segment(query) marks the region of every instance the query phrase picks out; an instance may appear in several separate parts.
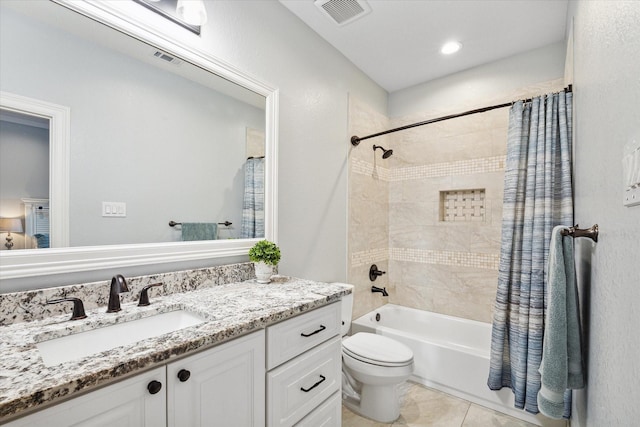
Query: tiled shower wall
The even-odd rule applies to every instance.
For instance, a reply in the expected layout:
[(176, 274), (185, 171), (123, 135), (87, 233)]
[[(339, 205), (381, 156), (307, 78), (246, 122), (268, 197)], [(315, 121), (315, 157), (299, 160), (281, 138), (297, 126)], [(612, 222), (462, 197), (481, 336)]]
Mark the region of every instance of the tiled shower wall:
[(502, 197), (508, 114), (507, 108), (441, 122), (397, 133), (394, 152), (397, 156), (389, 185), (390, 199), (389, 209), (390, 227), (390, 280), (395, 290), (391, 302), (405, 306), (477, 320), (489, 322), (496, 288), (502, 207)]
[[(383, 160), (379, 149), (374, 153), (372, 147), (374, 143), (385, 147), (389, 143), (387, 136), (364, 141), (354, 148), (350, 143), (349, 164), (349, 193), (348, 282), (354, 285), (354, 310), (353, 317), (356, 318), (388, 302), (389, 297), (384, 297), (379, 293), (371, 294), (371, 284), (381, 287), (388, 287), (389, 274), (385, 274), (377, 278), (374, 283), (369, 280), (369, 269), (372, 264), (376, 264), (380, 270), (388, 272), (389, 264), (388, 247), (389, 225), (388, 219), (389, 205), (389, 159)], [(351, 97), (349, 101), (349, 134), (363, 136), (388, 129), (390, 125), (388, 118), (374, 111), (361, 102)]]
[[(503, 183), (508, 120), (508, 107), (418, 127), (365, 141), (350, 151), (349, 281), (356, 285), (354, 315), (363, 314), (386, 302), (486, 322), (491, 322), (497, 281), (502, 211)], [(454, 106), (438, 112), (427, 112), (390, 120), (387, 129), (382, 125), (386, 119), (356, 100), (350, 99), (350, 125), (352, 133), (360, 136), (436, 117), (560, 90), (563, 86), (562, 80), (554, 80), (474, 104)], [(388, 286), (390, 298), (368, 295), (371, 284), (368, 278), (368, 269), (372, 261), (388, 273), (377, 280), (374, 284)], [(382, 161), (380, 151), (373, 157), (371, 147), (374, 143), (394, 150), (393, 156)], [(385, 227), (388, 231), (386, 246), (382, 234)]]

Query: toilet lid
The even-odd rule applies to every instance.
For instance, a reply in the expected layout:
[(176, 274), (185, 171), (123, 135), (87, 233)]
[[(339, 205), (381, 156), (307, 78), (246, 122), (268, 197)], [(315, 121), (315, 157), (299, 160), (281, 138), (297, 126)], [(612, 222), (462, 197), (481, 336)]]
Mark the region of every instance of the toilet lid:
[(392, 366), (403, 366), (412, 362), (413, 358), (413, 354), (410, 348), (403, 344), (387, 337), (380, 335), (369, 333), (356, 333), (355, 335), (345, 338), (342, 343), (343, 351), (348, 355), (365, 362), (379, 365)]

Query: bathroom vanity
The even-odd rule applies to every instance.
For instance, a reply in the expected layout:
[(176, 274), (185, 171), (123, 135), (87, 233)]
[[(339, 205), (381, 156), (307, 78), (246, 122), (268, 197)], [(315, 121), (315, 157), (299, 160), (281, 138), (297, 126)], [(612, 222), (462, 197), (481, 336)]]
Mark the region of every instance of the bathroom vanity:
[[(88, 310), (86, 319), (71, 321), (68, 314), (2, 326), (2, 378), (0, 382), (0, 423), (10, 426), (62, 426), (91, 420), (93, 426), (121, 424), (156, 426), (230, 425), (245, 426), (340, 425), (340, 298), (351, 291), (344, 286), (278, 276), (271, 284), (258, 284), (253, 280), (216, 286), (153, 298), (150, 307), (139, 307), (134, 303), (124, 303), (120, 313), (105, 313), (104, 307)], [(42, 342), (56, 340), (128, 324), (176, 311), (190, 313), (203, 321), (164, 334), (64, 362), (42, 360), (39, 347)]]

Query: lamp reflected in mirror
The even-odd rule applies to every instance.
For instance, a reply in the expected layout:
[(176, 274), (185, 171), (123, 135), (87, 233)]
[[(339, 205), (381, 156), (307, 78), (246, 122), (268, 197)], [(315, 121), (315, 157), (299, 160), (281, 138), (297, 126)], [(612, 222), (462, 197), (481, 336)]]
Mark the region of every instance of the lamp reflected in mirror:
[(8, 233), (5, 239), (6, 241), (5, 245), (9, 251), (14, 245), (13, 241), (13, 237), (10, 233), (20, 233), (24, 232), (21, 218), (0, 218), (0, 232), (6, 232)]

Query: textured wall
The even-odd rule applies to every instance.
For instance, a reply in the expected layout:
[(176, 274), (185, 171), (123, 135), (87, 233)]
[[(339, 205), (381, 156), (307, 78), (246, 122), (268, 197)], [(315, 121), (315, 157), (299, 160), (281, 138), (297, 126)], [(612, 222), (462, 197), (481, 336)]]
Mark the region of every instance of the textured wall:
[(624, 144), (633, 139), (640, 142), (640, 116), (638, 110), (640, 95), (640, 2), (634, 1), (571, 1), (570, 20), (573, 16), (575, 104), (575, 209), (577, 222), (587, 227), (596, 222), (600, 225), (600, 238), (597, 244), (582, 240), (577, 245), (579, 280), (581, 290), (586, 356), (587, 389), (578, 393), (576, 400), (578, 425), (592, 427), (637, 425), (640, 418), (639, 397), (640, 312), (637, 305), (640, 299), (640, 206), (628, 208), (622, 206), (622, 184), (621, 163)]

